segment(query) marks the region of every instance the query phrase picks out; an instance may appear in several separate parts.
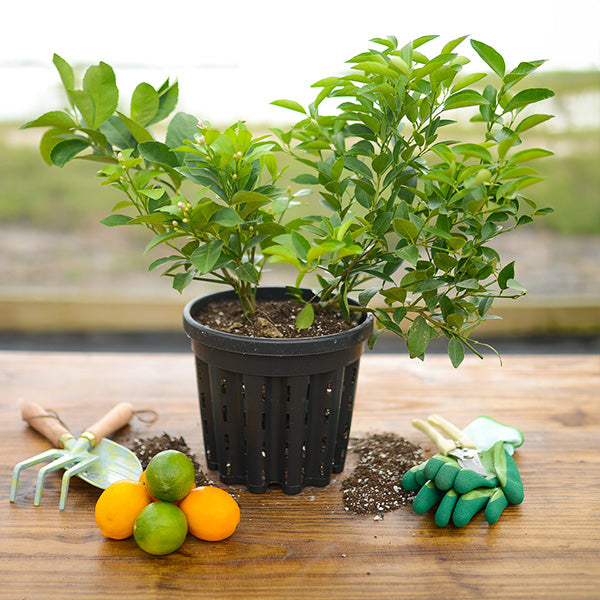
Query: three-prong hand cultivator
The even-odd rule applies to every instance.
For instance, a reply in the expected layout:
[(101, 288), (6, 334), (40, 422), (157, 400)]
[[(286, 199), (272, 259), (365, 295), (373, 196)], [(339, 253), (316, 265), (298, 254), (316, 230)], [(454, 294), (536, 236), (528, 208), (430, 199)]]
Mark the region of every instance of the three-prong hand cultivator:
[(18, 463), (14, 468), (9, 501), (14, 502), (16, 498), (20, 474), (25, 469), (43, 462), (53, 461), (39, 469), (33, 505), (39, 505), (46, 475), (61, 468), (66, 468), (62, 480), (59, 506), (61, 510), (65, 508), (70, 480), (75, 475), (94, 486), (104, 489), (116, 481), (123, 479), (138, 479), (142, 472), (142, 467), (138, 458), (132, 451), (104, 437), (128, 424), (134, 413), (134, 408), (128, 403), (119, 403), (76, 439), (65, 426), (40, 406), (34, 403), (23, 406), (22, 415), (29, 425), (45, 436), (56, 447)]

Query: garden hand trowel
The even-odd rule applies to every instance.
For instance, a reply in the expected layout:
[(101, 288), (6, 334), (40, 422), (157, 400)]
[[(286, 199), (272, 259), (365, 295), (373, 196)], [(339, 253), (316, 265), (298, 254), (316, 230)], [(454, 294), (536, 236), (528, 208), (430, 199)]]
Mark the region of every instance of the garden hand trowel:
[(51, 441), (56, 448), (39, 454), (17, 464), (14, 468), (10, 496), (10, 502), (15, 501), (20, 473), (24, 469), (49, 460), (53, 462), (41, 468), (38, 474), (34, 500), (34, 505), (39, 506), (46, 474), (63, 467), (67, 468), (62, 479), (59, 507), (62, 511), (65, 507), (70, 479), (74, 474), (94, 486), (104, 489), (115, 482), (124, 479), (138, 480), (142, 472), (142, 467), (138, 458), (132, 451), (104, 437), (128, 423), (135, 411), (129, 403), (118, 404), (76, 439), (62, 424), (40, 406), (32, 402), (23, 407), (22, 416), (31, 426)]
[[(457, 461), (460, 467), (472, 470), (484, 477), (488, 475), (482, 464), (478, 453), (476, 444), (467, 437), (464, 433), (451, 423), (442, 417), (434, 414), (427, 418), (427, 422), (420, 419), (416, 419), (412, 421), (412, 425), (416, 428), (424, 432), (437, 446), (441, 454), (454, 457)], [(448, 439), (444, 437), (432, 427), (432, 425), (437, 427), (453, 439)]]

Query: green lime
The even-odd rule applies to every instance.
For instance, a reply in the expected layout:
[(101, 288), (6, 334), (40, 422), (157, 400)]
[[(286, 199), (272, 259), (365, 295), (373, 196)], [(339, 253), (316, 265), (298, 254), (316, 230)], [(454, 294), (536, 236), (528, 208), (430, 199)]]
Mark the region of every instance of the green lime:
[(151, 496), (159, 500), (170, 502), (177, 502), (183, 499), (195, 486), (195, 470), (191, 459), (181, 452), (174, 450), (165, 450), (155, 455), (148, 464), (146, 471), (146, 485)]
[(158, 501), (150, 504), (141, 511), (134, 522), (133, 535), (136, 542), (141, 549), (150, 554), (157, 555), (165, 555), (176, 551), (183, 543), (186, 537), (188, 528), (186, 517), (182, 510), (174, 504)]

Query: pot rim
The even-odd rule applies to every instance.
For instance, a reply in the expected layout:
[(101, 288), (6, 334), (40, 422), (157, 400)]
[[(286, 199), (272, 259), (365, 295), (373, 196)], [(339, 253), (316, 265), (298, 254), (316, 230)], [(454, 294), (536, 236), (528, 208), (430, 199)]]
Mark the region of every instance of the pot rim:
[[(203, 306), (224, 298), (235, 298), (235, 293), (231, 290), (209, 293), (189, 301), (183, 310), (183, 321), (184, 329), (189, 338), (207, 346), (237, 352), (270, 356), (318, 354), (341, 350), (364, 342), (370, 337), (374, 323), (373, 315), (368, 313), (364, 314), (360, 323), (351, 329), (342, 332), (313, 337), (297, 338), (278, 338), (252, 337), (224, 332), (207, 327), (197, 322), (194, 317), (198, 314)], [(262, 287), (257, 290), (257, 299), (277, 299), (290, 298), (286, 288), (274, 286), (272, 287)], [(312, 296), (313, 291), (303, 287), (303, 293)], [(349, 299), (350, 303), (356, 306), (360, 305), (355, 300)]]

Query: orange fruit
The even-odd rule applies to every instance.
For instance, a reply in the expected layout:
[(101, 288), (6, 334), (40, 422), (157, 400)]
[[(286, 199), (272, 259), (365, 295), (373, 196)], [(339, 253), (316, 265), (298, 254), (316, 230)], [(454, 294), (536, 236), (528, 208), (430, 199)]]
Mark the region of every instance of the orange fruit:
[(169, 502), (177, 502), (183, 499), (195, 485), (195, 471), (194, 466), (190, 458), (181, 452), (174, 450), (165, 450), (155, 455), (148, 464), (145, 476), (147, 489), (151, 496), (159, 500)]
[(232, 535), (240, 522), (240, 510), (239, 506), (233, 497), (222, 489), (211, 486), (195, 487), (181, 502), (179, 506), (187, 518), (189, 531), (197, 538), (208, 541), (220, 541)]
[(95, 520), (101, 532), (105, 537), (118, 540), (127, 538), (132, 535), (135, 520), (141, 511), (152, 502), (145, 485), (138, 481), (128, 480), (122, 480), (114, 483), (104, 490), (98, 499), (95, 508)]
[(187, 535), (188, 525), (184, 513), (175, 505), (167, 502), (157, 501), (145, 507), (136, 518), (133, 531), (134, 538), (139, 547), (150, 554), (157, 555), (165, 555), (175, 551), (182, 545)]
[(149, 495), (152, 501), (157, 501), (157, 499), (151, 496), (147, 489), (146, 478), (146, 474), (145, 469), (140, 476), (139, 481), (139, 482), (143, 483), (146, 488), (147, 492)]

